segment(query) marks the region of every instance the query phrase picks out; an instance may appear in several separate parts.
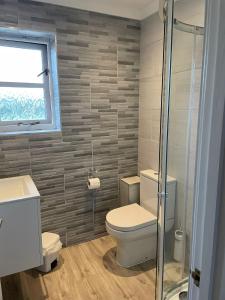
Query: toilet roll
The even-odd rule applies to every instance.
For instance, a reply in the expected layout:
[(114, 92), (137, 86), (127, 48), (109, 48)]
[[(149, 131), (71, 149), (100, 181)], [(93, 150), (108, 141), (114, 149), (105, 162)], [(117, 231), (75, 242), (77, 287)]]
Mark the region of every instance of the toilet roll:
[(88, 189), (90, 190), (94, 190), (100, 188), (100, 179), (98, 178), (89, 178), (88, 181)]

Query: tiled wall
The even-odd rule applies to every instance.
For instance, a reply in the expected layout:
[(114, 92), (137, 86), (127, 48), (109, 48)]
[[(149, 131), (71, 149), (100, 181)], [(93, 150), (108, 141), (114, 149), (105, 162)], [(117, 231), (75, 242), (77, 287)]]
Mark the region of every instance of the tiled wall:
[[(192, 224), (193, 195), (195, 164), (196, 141), (199, 101), (200, 95), (201, 68), (203, 48), (203, 37), (196, 36), (176, 30), (174, 29), (172, 89), (170, 111), (169, 143), (168, 158), (168, 174), (177, 179), (177, 192), (175, 214), (175, 228), (182, 227), (187, 233), (187, 254), (189, 251), (189, 242), (191, 234)], [(160, 117), (161, 85), (163, 40), (163, 26), (158, 14), (156, 14), (142, 21), (141, 40), (140, 73), (140, 111), (139, 116), (140, 120), (139, 133), (139, 170), (149, 168), (158, 169), (159, 145)], [(175, 17), (184, 22), (197, 25), (204, 25), (204, 0), (181, 0), (176, 2), (175, 7)]]
[(140, 170), (151, 168), (158, 171), (159, 145), (160, 121), (161, 99), (162, 68), (163, 48), (163, 24), (160, 19), (158, 13), (157, 13), (144, 20), (141, 25), (140, 60), (140, 90), (139, 113), (139, 148), (138, 165)]
[[(138, 144), (139, 53), (140, 25), (138, 21), (130, 20), (67, 8), (23, 0), (5, 0), (0, 2), (0, 26), (10, 26), (31, 29), (56, 32), (58, 44), (58, 62), (60, 89), (62, 128), (62, 133), (53, 133), (0, 137), (0, 177), (31, 174), (41, 194), (42, 226), (43, 230), (58, 232), (66, 245), (94, 238), (105, 233), (105, 214), (111, 209), (118, 206), (119, 192), (118, 184), (121, 177), (137, 174)], [(92, 222), (92, 196), (86, 186), (88, 170), (92, 165), (97, 169), (102, 185), (101, 189), (96, 193), (96, 203), (95, 226)]]

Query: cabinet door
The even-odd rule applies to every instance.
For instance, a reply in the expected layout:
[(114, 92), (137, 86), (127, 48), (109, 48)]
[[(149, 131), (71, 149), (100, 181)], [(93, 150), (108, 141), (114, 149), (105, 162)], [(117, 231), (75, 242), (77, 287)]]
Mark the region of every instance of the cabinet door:
[(40, 219), (40, 199), (35, 199), (17, 200), (13, 202), (4, 203), (0, 204), (0, 218), (1, 222), (0, 229), (0, 277), (32, 268), (41, 265), (42, 261)]

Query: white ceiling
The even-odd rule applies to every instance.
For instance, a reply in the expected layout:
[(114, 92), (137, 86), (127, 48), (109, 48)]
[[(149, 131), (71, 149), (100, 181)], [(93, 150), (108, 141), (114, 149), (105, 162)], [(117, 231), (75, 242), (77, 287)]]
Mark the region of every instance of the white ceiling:
[(154, 13), (158, 10), (158, 0), (38, 0), (39, 2), (43, 2), (71, 7), (81, 9), (88, 10), (101, 13), (134, 19), (141, 20)]

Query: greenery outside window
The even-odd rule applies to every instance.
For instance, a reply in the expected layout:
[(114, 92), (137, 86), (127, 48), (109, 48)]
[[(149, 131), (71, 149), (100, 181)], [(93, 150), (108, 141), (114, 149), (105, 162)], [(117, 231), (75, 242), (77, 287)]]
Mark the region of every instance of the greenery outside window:
[(32, 33), (21, 35), (21, 32), (17, 33), (5, 32), (0, 37), (0, 129), (1, 133), (12, 133), (21, 132), (58, 130), (60, 126), (59, 117), (58, 80), (57, 81), (56, 54), (54, 54), (53, 40), (48, 36), (42, 37), (42, 35), (32, 35)]

